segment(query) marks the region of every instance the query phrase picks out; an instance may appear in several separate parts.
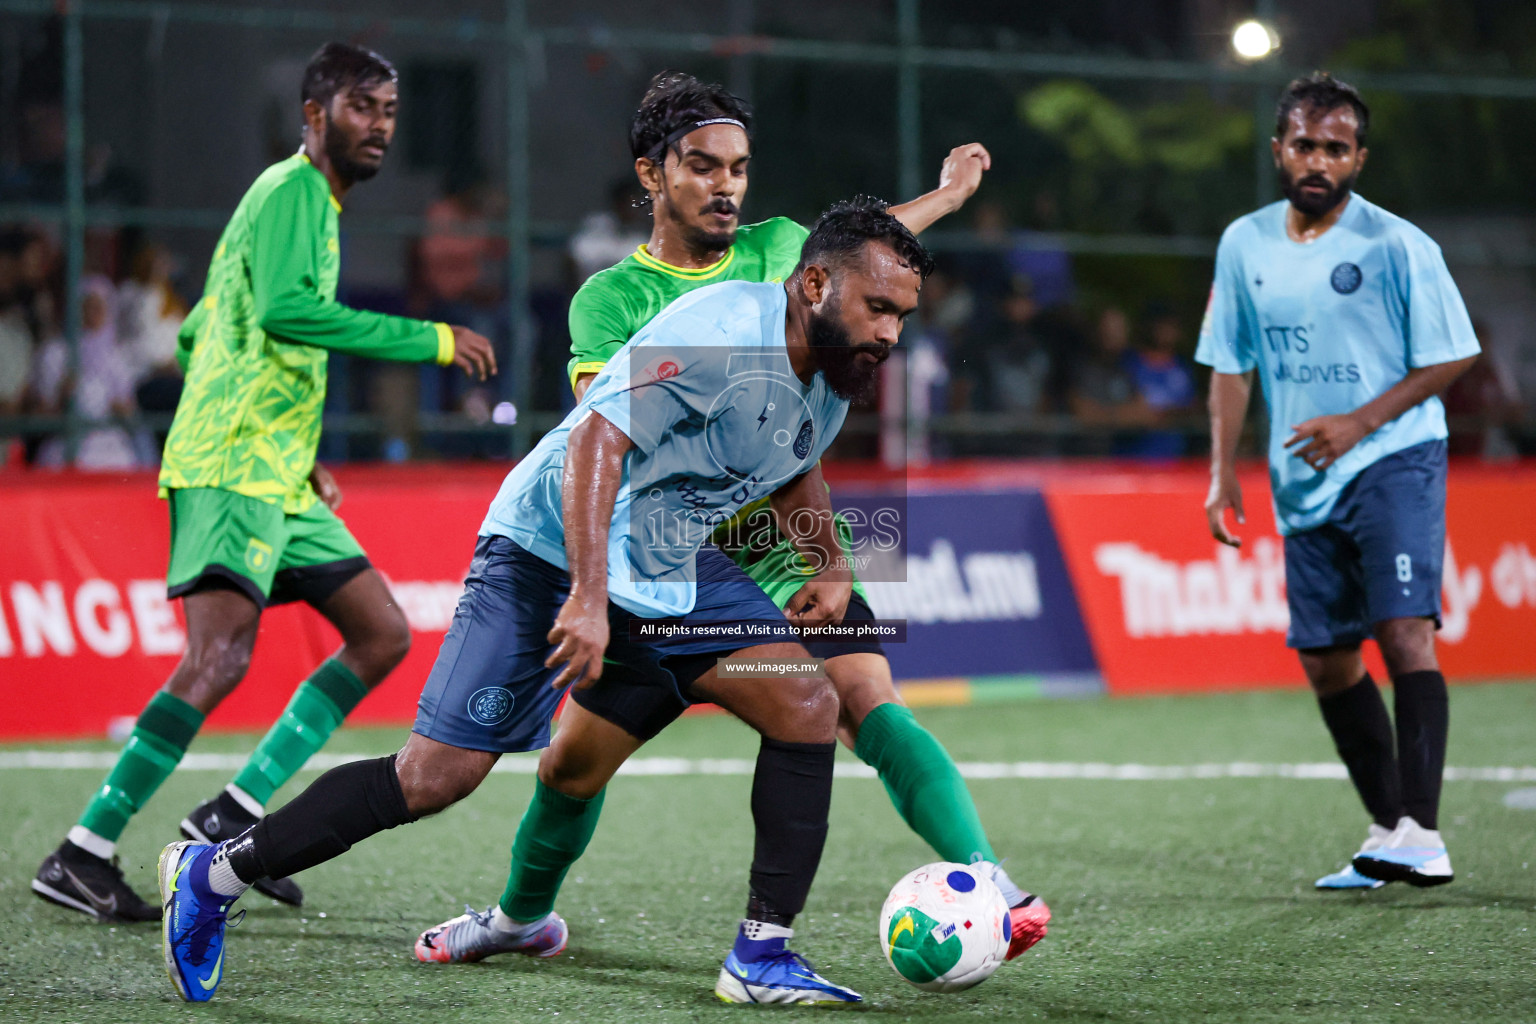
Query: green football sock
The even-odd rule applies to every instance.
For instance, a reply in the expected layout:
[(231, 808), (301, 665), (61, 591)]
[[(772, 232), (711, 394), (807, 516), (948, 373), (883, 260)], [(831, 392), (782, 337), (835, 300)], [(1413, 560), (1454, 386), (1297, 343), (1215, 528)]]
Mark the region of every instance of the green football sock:
[(178, 764), (205, 717), (190, 705), (167, 692), (161, 691), (154, 695), (137, 720), (131, 735), (108, 777), (89, 802), (78, 825), (112, 844), (118, 840), (131, 817), (145, 804)]
[(281, 716), (264, 737), (234, 780), (234, 785), (264, 806), (276, 791), (299, 771), (311, 756), (321, 748), (345, 718), (370, 691), (355, 674), (334, 657), (324, 662), (298, 688)]
[(537, 781), (533, 797), (520, 823), (512, 848), (512, 864), (506, 889), (500, 901), (501, 911), (517, 922), (533, 922), (550, 913), (568, 869), (584, 852), (594, 832), (601, 810), (605, 789), (589, 800), (569, 797)]
[(854, 753), (877, 771), (897, 811), (909, 826), (947, 862), (970, 863), (977, 859), (996, 863), (997, 858), (989, 843), (970, 794), (952, 758), (935, 737), (917, 722), (909, 709), (897, 703), (885, 703), (872, 710), (859, 726)]

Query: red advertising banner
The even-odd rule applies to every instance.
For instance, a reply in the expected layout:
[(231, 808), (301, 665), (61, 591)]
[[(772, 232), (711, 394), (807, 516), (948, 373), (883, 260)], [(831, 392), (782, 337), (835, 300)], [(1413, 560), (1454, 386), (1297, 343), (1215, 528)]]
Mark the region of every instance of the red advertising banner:
[[(1202, 508), (1207, 475), (1197, 467), (1162, 470), (1108, 463), (1068, 465), (992, 462), (942, 464), (903, 480), (913, 495), (957, 498), (986, 491), (988, 516), (1022, 516), (1043, 491), (1070, 582), (1050, 612), (1075, 621), (1079, 608), (1098, 669), (1115, 693), (1303, 685), (1299, 664), (1282, 643), (1287, 622), (1282, 550), (1269, 509), (1267, 478), (1258, 466), (1244, 476), (1248, 513), (1240, 552), (1215, 544), (1206, 533)], [(99, 736), (138, 711), (174, 668), (186, 642), (178, 603), (166, 602), (163, 576), (168, 556), (168, 517), (149, 473), (127, 476), (9, 473), (0, 475), (0, 738)], [(413, 630), (413, 649), (403, 665), (353, 713), (353, 723), (408, 724), (459, 595), (478, 527), (506, 466), (342, 467), (343, 517), (386, 577)], [(1452, 465), (1441, 656), (1453, 680), (1536, 675), (1536, 464), (1502, 468)], [(306, 606), (289, 606), (264, 614), (249, 677), (211, 718), (213, 728), (262, 729), (278, 715), (295, 687), (339, 642), (331, 628)], [(890, 477), (888, 473), (839, 466), (833, 489)], [(1003, 672), (1042, 672), (1026, 644)], [(944, 657), (942, 652), (912, 650), (902, 654)], [(1017, 510), (1001, 499), (1018, 492)], [(954, 642), (935, 633), (930, 645)]]
[[(1209, 475), (1197, 468), (1103, 474), (1092, 478), (1061, 478), (1046, 485), (1048, 505), (1103, 676), (1114, 694), (1305, 684), (1296, 655), (1283, 646), (1287, 616), (1282, 542), (1275, 529), (1266, 474), (1257, 465), (1243, 475), (1247, 523), (1236, 530), (1245, 541), (1240, 551), (1215, 543), (1208, 534), (1203, 509)], [(1440, 657), (1449, 678), (1476, 679), (1536, 675), (1536, 508), (1536, 466), (1501, 468), (1454, 464), (1450, 471)], [(1366, 654), (1373, 673), (1385, 677), (1379, 657), (1369, 643)]]
[[(134, 716), (172, 671), (186, 645), (179, 602), (166, 601), (164, 576), (170, 541), (166, 505), (156, 499), (153, 475), (9, 474), (0, 479), (0, 694), (0, 738), (101, 735), (121, 716)], [(337, 474), (345, 495), (340, 513), (389, 582), (411, 625), (414, 646), (404, 663), (352, 713), (352, 723), (407, 723), (452, 615), (485, 511), (505, 472), (505, 466), (342, 469)], [(312, 609), (301, 605), (273, 608), (263, 615), (251, 669), (245, 681), (209, 719), (212, 727), (261, 729), (273, 722), (300, 681), (340, 643), (336, 632)]]

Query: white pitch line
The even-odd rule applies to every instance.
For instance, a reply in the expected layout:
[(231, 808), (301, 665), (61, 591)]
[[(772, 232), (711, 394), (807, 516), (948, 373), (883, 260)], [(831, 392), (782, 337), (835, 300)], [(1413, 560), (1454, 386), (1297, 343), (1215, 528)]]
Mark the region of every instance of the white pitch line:
[[(1300, 763), (1264, 763), (1244, 762), (1180, 765), (1117, 764), (1098, 762), (961, 762), (957, 766), (964, 777), (974, 779), (1089, 780), (1130, 781), (1174, 781), (1234, 778), (1274, 778), (1304, 780), (1346, 780), (1345, 766), (1332, 762)], [(748, 759), (698, 759), (644, 757), (631, 759), (619, 773), (634, 776), (752, 776), (756, 762)], [(32, 749), (0, 751), (0, 770), (108, 770), (116, 763), (116, 752), (67, 752)], [(1445, 768), (1446, 781), (1536, 782), (1536, 767), (1452, 767)], [(195, 753), (187, 755), (180, 764), (182, 770), (232, 772), (244, 766), (248, 755)], [(524, 776), (536, 772), (537, 754), (504, 755), (493, 771)], [(311, 758), (303, 770), (322, 771), (372, 755), (319, 754)], [(844, 778), (876, 778), (875, 771), (864, 764), (838, 764), (834, 774)]]

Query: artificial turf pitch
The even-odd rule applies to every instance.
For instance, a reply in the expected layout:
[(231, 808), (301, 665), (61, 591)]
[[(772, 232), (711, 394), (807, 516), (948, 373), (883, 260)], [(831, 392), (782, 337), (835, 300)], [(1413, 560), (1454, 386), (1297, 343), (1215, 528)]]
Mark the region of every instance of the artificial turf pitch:
[[(839, 778), (825, 860), (794, 942), (829, 978), (863, 992), (867, 1003), (842, 1010), (880, 1020), (1222, 1021), (1533, 1021), (1536, 1012), (1536, 811), (1508, 806), (1504, 796), (1533, 782), (1447, 781), (1441, 823), (1458, 874), (1454, 884), (1424, 891), (1397, 884), (1373, 893), (1317, 894), (1312, 880), (1339, 867), (1363, 837), (1366, 820), (1347, 781), (1267, 777), (1139, 781), (1104, 779), (982, 779), (970, 783), (985, 822), (1014, 879), (1045, 897), (1055, 911), (1048, 939), (975, 990), (949, 996), (911, 989), (883, 961), (874, 924), (887, 888), (905, 872), (936, 857), (902, 825), (875, 779)], [(296, 911), (251, 894), (246, 921), (228, 936), (224, 984), (211, 1005), (182, 1005), (165, 977), (156, 926), (103, 926), (35, 899), (27, 882), (101, 777), (100, 769), (0, 770), (0, 1020), (51, 1022), (510, 1022), (727, 1020), (724, 1014), (802, 1012), (720, 1006), (710, 992), (743, 904), (751, 841), (747, 776), (626, 776), (614, 781), (591, 849), (572, 872), (559, 906), (573, 932), (567, 954), (548, 962), (508, 956), (473, 965), (421, 965), (410, 950), (420, 929), (499, 896), (511, 837), (532, 785), (527, 774), (494, 774), (473, 797), (439, 817), (371, 838), (344, 857), (305, 874), (306, 907)], [(1286, 763), (1336, 761), (1313, 702), (1299, 691), (1176, 698), (1028, 702), (919, 713), (961, 762)], [(1536, 684), (1455, 687), (1450, 764), (1471, 767), (1535, 765)], [(130, 828), (120, 849), (130, 882), (151, 894), (155, 856), (183, 814), (226, 782), (229, 771), (182, 771), (174, 776)], [(752, 758), (756, 739), (733, 719), (686, 718), (641, 753), (649, 757)], [(394, 748), (404, 731), (343, 731), (328, 750), (377, 754)], [(246, 752), (254, 736), (201, 736), (192, 752)], [(110, 750), (109, 744), (71, 744), (48, 750)]]

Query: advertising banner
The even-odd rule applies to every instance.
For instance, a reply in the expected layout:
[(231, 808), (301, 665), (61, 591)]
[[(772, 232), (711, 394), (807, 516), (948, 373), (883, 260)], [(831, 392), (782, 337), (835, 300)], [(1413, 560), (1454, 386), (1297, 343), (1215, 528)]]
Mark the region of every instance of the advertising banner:
[[(0, 737), (103, 735), (117, 718), (136, 715), (174, 669), (186, 645), (181, 603), (166, 601), (164, 575), (169, 553), (169, 518), (165, 503), (156, 499), (153, 475), (11, 475), (0, 491)], [(506, 470), (497, 467), (376, 469), (347, 467), (336, 472), (345, 494), (340, 514), (389, 582), (412, 628), (413, 646), (405, 661), (348, 719), (355, 723), (408, 723), (461, 591), (479, 523)], [(209, 718), (212, 727), (261, 729), (275, 719), (300, 681), (340, 644), (338, 635), (316, 612), (302, 605), (272, 607), (263, 616), (247, 680)]]
[[(1296, 654), (1283, 646), (1288, 621), (1282, 542), (1274, 526), (1267, 476), (1257, 467), (1243, 476), (1247, 522), (1235, 531), (1245, 540), (1240, 550), (1215, 543), (1208, 534), (1203, 506), (1209, 479), (1202, 469), (1153, 471), (1054, 482), (1047, 490), (1047, 500), (1104, 677), (1113, 693), (1305, 685)], [(1536, 472), (1454, 465), (1449, 479), (1440, 658), (1451, 679), (1482, 679), (1536, 674), (1536, 519)], [(1366, 644), (1367, 662), (1379, 679), (1386, 675), (1372, 644)]]
[(865, 521), (880, 522), (879, 510), (904, 512), (894, 522), (902, 546), (894, 550), (872, 545), (871, 561), (858, 569), (877, 617), (907, 623), (907, 642), (885, 645), (896, 678), (906, 680), (1025, 674), (1080, 678), (1094, 674), (1094, 658), (1043, 498), (1036, 490), (918, 493), (892, 504), (838, 485), (833, 496), (840, 509), (857, 509)]
[[(1005, 679), (1045, 692), (1109, 687), (1114, 694), (1305, 685), (1295, 655), (1283, 646), (1287, 617), (1282, 546), (1270, 513), (1267, 480), (1259, 466), (1244, 475), (1248, 519), (1239, 551), (1212, 542), (1201, 510), (1208, 478), (1202, 469), (988, 463), (943, 465), (899, 481), (900, 499), (881, 497), (892, 480), (832, 472), (834, 503), (898, 540), (855, 549), (876, 615), (906, 623), (905, 642), (886, 644), (896, 678), (1003, 692)], [(167, 507), (155, 498), (153, 475), (7, 474), (0, 490), (0, 738), (100, 736), (138, 711), (176, 666), (187, 642), (180, 604), (164, 598), (169, 535)], [(353, 723), (407, 725), (457, 601), (480, 522), (504, 474), (504, 466), (347, 467), (337, 473), (346, 497), (340, 514), (386, 577), (411, 627), (414, 645), (404, 664), (354, 712)], [(1536, 467), (1453, 466), (1450, 474), (1441, 659), (1453, 681), (1536, 675)], [(278, 715), (297, 685), (340, 641), (318, 614), (300, 605), (266, 611), (247, 679), (209, 720), (214, 728), (262, 729)], [(1368, 643), (1368, 665), (1385, 675)], [(878, 516), (896, 509), (894, 528)]]

